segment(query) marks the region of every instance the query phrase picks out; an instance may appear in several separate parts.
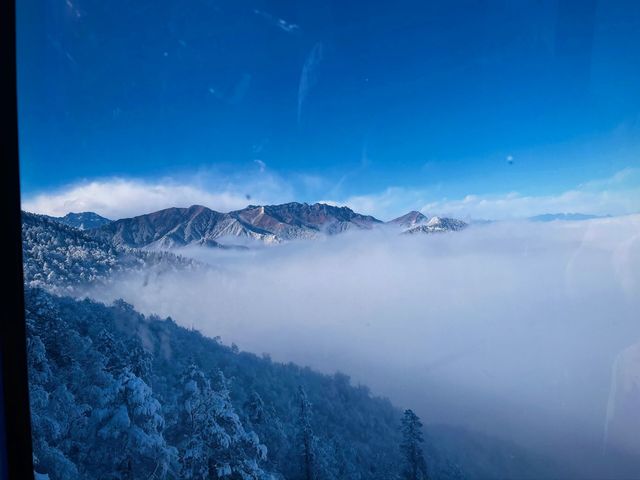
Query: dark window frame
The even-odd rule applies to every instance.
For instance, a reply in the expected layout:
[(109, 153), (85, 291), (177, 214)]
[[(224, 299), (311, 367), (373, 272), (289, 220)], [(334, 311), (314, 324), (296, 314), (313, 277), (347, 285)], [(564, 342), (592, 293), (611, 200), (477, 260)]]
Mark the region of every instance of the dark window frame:
[(5, 258), (1, 271), (2, 279), (2, 312), (4, 317), (0, 323), (0, 339), (2, 375), (0, 386), (0, 478), (5, 479), (33, 479), (32, 445), (28, 388), (28, 380), (22, 260), (21, 219), (19, 171), (16, 63), (16, 6), (14, 0), (0, 1), (0, 112), (2, 131), (0, 135), (0, 162), (1, 200), (3, 208), (3, 233), (0, 237)]

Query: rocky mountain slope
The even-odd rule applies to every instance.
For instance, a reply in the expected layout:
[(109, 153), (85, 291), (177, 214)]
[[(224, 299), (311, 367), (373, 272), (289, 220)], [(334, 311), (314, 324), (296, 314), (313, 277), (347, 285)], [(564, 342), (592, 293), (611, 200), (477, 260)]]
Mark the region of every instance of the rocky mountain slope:
[(373, 217), (359, 214), (346, 207), (336, 207), (324, 204), (288, 203), (288, 204), (264, 206), (249, 206), (244, 209), (225, 213), (218, 212), (203, 206), (195, 205), (188, 208), (171, 208), (131, 218), (117, 220), (101, 227), (93, 232), (96, 237), (115, 245), (137, 248), (145, 247), (166, 249), (190, 245), (199, 245), (213, 247), (221, 247), (242, 244), (247, 241), (258, 241), (265, 244), (273, 244), (291, 240), (316, 238), (323, 235), (332, 235), (353, 229), (370, 229), (382, 222)]
[(411, 211), (411, 212), (396, 218), (388, 222), (389, 225), (393, 225), (405, 229), (407, 229), (426, 222), (430, 219), (420, 212), (416, 211)]
[(92, 212), (70, 213), (62, 217), (46, 217), (51, 220), (84, 231), (98, 242), (119, 248), (159, 250), (166, 250), (193, 245), (220, 248), (244, 248), (254, 245), (270, 245), (296, 240), (308, 240), (335, 235), (348, 231), (366, 231), (382, 226), (396, 227), (403, 233), (428, 233), (460, 230), (467, 225), (463, 222), (453, 219), (434, 217), (430, 218), (419, 212), (413, 211), (388, 222), (383, 222), (373, 216), (360, 214), (347, 207), (341, 207), (320, 203), (311, 204), (292, 202), (278, 205), (250, 205), (243, 209), (224, 213), (199, 205), (183, 208), (174, 207), (134, 217), (111, 221)]

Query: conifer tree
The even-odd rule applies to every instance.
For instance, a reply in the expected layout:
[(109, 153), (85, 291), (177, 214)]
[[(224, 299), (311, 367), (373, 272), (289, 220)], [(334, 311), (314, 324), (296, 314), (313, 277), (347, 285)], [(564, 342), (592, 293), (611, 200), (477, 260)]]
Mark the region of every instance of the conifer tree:
[(140, 341), (136, 337), (128, 343), (129, 356), (129, 362), (131, 370), (134, 374), (142, 379), (147, 383), (151, 383), (151, 377), (153, 358), (151, 354), (145, 350)]
[(298, 418), (299, 430), (298, 434), (299, 448), (301, 460), (301, 478), (304, 480), (316, 480), (316, 462), (317, 458), (316, 451), (316, 440), (311, 425), (311, 405), (308, 399), (305, 391), (301, 385), (298, 389), (298, 403), (299, 411)]
[(265, 420), (264, 402), (259, 394), (254, 390), (251, 394), (248, 400), (244, 403), (244, 408), (247, 413), (248, 418), (252, 425), (257, 425), (262, 424)]
[(95, 440), (83, 464), (88, 465), (92, 474), (98, 478), (115, 478), (124, 480), (139, 478), (164, 478), (175, 456), (175, 449), (167, 445), (163, 436), (164, 422), (160, 404), (153, 395), (151, 388), (126, 367), (104, 391), (104, 402), (92, 409), (88, 437)]
[(180, 454), (181, 470), (181, 478), (207, 478), (237, 480), (261, 480), (271, 478), (259, 465), (262, 461), (266, 460), (266, 447), (260, 443), (258, 437), (254, 432), (246, 431), (234, 409), (230, 397), (229, 382), (221, 372), (218, 373), (217, 384), (214, 389), (210, 381), (198, 367), (192, 363), (182, 376), (183, 392), (180, 402), (186, 427), (186, 442)]
[(404, 471), (401, 477), (405, 480), (427, 480), (426, 464), (422, 450), (421, 444), (424, 442), (422, 430), (423, 426), (418, 416), (411, 410), (407, 409), (404, 413), (401, 424), (401, 429), (403, 437), (401, 448), (405, 461)]

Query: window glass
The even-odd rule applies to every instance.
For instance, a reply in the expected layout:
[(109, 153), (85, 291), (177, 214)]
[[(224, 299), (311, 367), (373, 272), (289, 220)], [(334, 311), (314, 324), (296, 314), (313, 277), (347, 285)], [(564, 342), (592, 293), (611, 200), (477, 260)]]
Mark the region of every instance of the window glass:
[(17, 3), (19, 112), (24, 270), (34, 465), (37, 479), (305, 479), (629, 479), (640, 469), (640, 2), (616, 0), (426, 1), (123, 0), (24, 0)]

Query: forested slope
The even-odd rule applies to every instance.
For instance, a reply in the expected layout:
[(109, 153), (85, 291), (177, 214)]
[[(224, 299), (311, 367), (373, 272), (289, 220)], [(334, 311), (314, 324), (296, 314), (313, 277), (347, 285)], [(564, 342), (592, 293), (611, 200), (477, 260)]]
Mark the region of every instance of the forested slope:
[[(185, 397), (193, 388), (185, 378), (200, 376), (214, 391), (229, 395), (229, 404), (219, 408), (232, 410), (238, 417), (236, 426), (214, 418), (229, 439), (219, 442), (237, 442), (240, 446), (229, 461), (231, 466), (249, 462), (266, 475), (300, 478), (300, 398), (302, 390), (311, 405), (310, 423), (313, 431), (317, 478), (393, 478), (400, 462), (399, 413), (388, 401), (372, 397), (366, 387), (353, 387), (345, 375), (326, 376), (292, 364), (281, 364), (227, 347), (194, 331), (184, 329), (171, 320), (143, 316), (121, 301), (110, 307), (87, 300), (82, 301), (54, 296), (40, 289), (28, 289), (26, 294), (32, 398), (37, 469), (51, 474), (51, 478), (106, 478), (115, 465), (120, 471), (112, 478), (127, 478), (129, 470), (134, 478), (148, 478), (154, 471), (157, 478), (179, 477), (190, 437), (184, 429)], [(105, 458), (95, 458), (96, 452), (103, 452)]]

